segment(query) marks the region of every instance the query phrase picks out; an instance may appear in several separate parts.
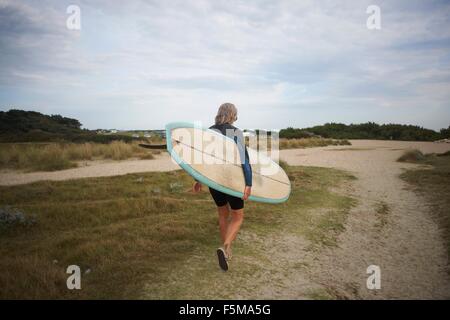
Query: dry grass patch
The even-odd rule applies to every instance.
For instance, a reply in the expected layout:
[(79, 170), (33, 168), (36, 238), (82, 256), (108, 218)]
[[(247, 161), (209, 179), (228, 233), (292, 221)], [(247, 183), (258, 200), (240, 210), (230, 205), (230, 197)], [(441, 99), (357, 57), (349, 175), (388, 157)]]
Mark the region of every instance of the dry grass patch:
[(51, 143), (43, 144), (35, 143), (13, 144), (0, 144), (0, 168), (15, 169), (30, 171), (53, 171), (71, 168), (77, 166), (76, 161), (85, 160), (99, 160), (104, 159), (123, 160), (135, 157), (143, 159), (154, 159), (152, 152), (140, 148), (137, 143), (127, 143), (120, 141), (114, 141), (108, 144), (90, 143)]
[(339, 145), (352, 145), (348, 140), (340, 140), (320, 138), (303, 138), (301, 139), (280, 139), (279, 144), (279, 148), (282, 149), (305, 148), (316, 147), (320, 147), (332, 145), (336, 146)]

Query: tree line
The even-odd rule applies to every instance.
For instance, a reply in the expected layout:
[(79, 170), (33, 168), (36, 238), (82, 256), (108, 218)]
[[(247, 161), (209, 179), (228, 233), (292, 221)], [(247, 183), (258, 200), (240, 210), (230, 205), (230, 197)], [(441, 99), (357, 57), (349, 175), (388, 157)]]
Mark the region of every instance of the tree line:
[[(78, 120), (58, 115), (47, 115), (33, 111), (27, 111), (12, 109), (6, 112), (0, 111), (0, 141), (5, 142), (50, 141), (57, 141), (62, 140), (76, 142), (84, 142), (88, 141), (106, 143), (115, 140), (129, 141), (133, 138), (123, 135), (100, 135), (93, 131), (81, 128), (82, 124)], [(450, 127), (442, 129), (439, 132), (418, 126), (397, 124), (384, 124), (380, 125), (373, 122), (366, 122), (368, 123), (346, 125), (341, 123), (330, 123), (301, 129), (290, 127), (280, 130), (279, 137), (289, 139), (319, 136), (326, 138), (341, 139), (372, 139), (389, 140), (422, 141), (433, 141), (446, 138), (450, 138)], [(259, 130), (256, 130), (257, 135)]]
[(33, 111), (27, 111), (12, 109), (6, 112), (0, 111), (0, 142), (39, 142), (60, 141), (83, 142), (92, 142), (107, 143), (116, 140), (131, 141), (132, 137), (121, 135), (99, 135), (94, 131), (81, 128), (82, 124), (77, 120), (72, 118), (64, 117), (60, 115), (47, 115)]
[(342, 139), (367, 139), (390, 140), (417, 141), (433, 141), (446, 138), (450, 138), (450, 125), (447, 129), (442, 129), (438, 132), (433, 130), (413, 125), (391, 124), (384, 124), (380, 125), (373, 122), (366, 122), (368, 123), (346, 125), (341, 123), (327, 123), (323, 125), (315, 126), (301, 129), (289, 127), (285, 129), (280, 130), (279, 134), (280, 138), (285, 138), (289, 139), (298, 138), (303, 138), (313, 136), (320, 136), (325, 138)]

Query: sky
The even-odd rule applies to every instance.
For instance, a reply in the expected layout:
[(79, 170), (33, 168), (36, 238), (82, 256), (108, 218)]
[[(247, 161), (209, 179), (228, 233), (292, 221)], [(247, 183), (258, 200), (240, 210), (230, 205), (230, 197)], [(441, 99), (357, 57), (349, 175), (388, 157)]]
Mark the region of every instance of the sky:
[[(238, 108), (237, 127), (273, 129), (319, 125), (327, 122), (356, 123), (366, 122), (415, 124), (436, 130), (450, 126), (450, 1), (380, 0), (329, 1), (311, 0), (245, 0), (123, 1), (93, 0), (89, 1), (61, 0), (19, 1), (0, 0), (0, 111), (16, 108), (76, 118), (88, 129), (106, 128), (127, 129), (158, 129), (173, 121), (200, 121), (206, 125), (212, 124), (219, 104), (232, 101)], [(80, 30), (67, 28), (67, 21), (74, 13), (66, 11), (69, 5), (77, 5), (80, 10)], [(380, 8), (380, 29), (367, 28), (367, 20), (374, 13), (366, 11), (371, 4)]]

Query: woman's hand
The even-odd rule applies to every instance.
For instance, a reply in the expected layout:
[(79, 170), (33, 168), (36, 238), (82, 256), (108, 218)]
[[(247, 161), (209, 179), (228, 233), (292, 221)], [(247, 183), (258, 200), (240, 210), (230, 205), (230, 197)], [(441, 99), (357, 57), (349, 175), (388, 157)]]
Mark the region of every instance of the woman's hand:
[(202, 184), (200, 182), (196, 181), (194, 184), (192, 189), (194, 193), (197, 193), (201, 191), (202, 189)]
[(251, 186), (245, 186), (245, 188), (243, 194), (243, 198), (241, 199), (246, 200), (248, 199), (248, 198), (251, 194)]

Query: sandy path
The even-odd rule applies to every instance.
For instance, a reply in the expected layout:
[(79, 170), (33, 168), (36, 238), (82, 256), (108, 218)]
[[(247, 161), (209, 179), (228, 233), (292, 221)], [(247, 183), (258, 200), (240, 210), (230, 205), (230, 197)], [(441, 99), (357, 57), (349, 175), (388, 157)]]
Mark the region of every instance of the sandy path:
[[(447, 257), (444, 244), (440, 236), (438, 227), (432, 216), (432, 212), (424, 199), (420, 198), (398, 177), (403, 168), (411, 168), (415, 165), (402, 164), (395, 161), (407, 148), (416, 148), (426, 153), (450, 151), (450, 144), (380, 141), (352, 141), (352, 147), (331, 147), (283, 151), (281, 157), (292, 165), (308, 165), (330, 167), (348, 170), (359, 178), (348, 191), (359, 200), (359, 204), (351, 212), (346, 223), (346, 230), (338, 238), (338, 248), (327, 248), (312, 260), (314, 267), (310, 270), (312, 279), (327, 288), (341, 298), (352, 298), (421, 299), (434, 298), (441, 299), (450, 297), (450, 278), (447, 272)], [(371, 264), (381, 266), (381, 290), (367, 290), (366, 285), (367, 276), (366, 268)], [(380, 226), (380, 216), (376, 212), (376, 206), (384, 202), (388, 207), (387, 222)]]
[(0, 172), (0, 185), (13, 185), (24, 184), (44, 180), (55, 180), (53, 181), (95, 177), (112, 176), (121, 175), (132, 173), (147, 172), (151, 171), (160, 172), (176, 170), (180, 167), (173, 163), (167, 153), (163, 153), (159, 155), (155, 155), (155, 159), (149, 160), (135, 160), (113, 161), (94, 161), (86, 162), (86, 165), (82, 167), (52, 172), (41, 172), (19, 173), (16, 171), (6, 171)]

